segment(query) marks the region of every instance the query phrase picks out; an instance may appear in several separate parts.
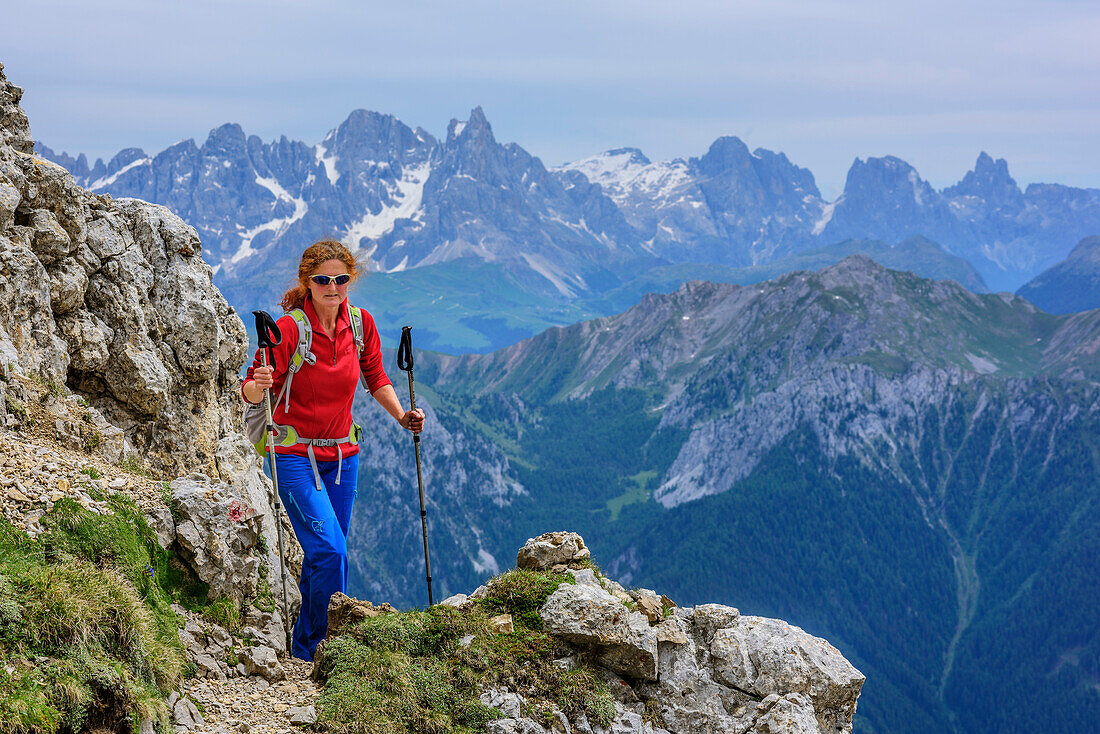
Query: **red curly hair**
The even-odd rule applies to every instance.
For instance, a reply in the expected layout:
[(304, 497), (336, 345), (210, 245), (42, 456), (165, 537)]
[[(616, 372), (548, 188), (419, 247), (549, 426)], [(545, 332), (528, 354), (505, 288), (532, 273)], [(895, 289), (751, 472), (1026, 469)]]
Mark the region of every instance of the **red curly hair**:
[(298, 308), (302, 308), (309, 293), (308, 280), (324, 262), (334, 259), (341, 260), (347, 267), (347, 271), (352, 277), (352, 283), (359, 277), (360, 273), (355, 257), (345, 245), (335, 240), (322, 240), (312, 245), (303, 252), (298, 269), (298, 284), (284, 293), (280, 303), (285, 312)]

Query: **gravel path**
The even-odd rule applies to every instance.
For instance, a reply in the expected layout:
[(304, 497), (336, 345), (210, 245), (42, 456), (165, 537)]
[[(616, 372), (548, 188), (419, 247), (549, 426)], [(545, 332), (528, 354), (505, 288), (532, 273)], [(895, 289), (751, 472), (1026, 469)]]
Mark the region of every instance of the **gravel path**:
[(308, 678), (313, 664), (293, 659), (283, 659), (281, 663), (287, 674), (287, 680), (272, 684), (256, 676), (233, 678), (223, 681), (212, 679), (193, 679), (186, 681), (182, 688), (182, 693), (200, 706), (203, 711), (203, 722), (189, 731), (199, 734), (244, 734), (248, 732), (267, 733), (301, 731), (303, 727), (291, 724), (291, 719), (302, 714), (302, 710), (313, 706), (320, 692), (319, 688)]

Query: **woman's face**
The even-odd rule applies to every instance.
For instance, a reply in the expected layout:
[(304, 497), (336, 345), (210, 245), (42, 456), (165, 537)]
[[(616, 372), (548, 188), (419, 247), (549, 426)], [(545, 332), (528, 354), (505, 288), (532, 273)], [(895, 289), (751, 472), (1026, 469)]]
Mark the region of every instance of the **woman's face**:
[(349, 275), (349, 270), (346, 264), (338, 259), (330, 259), (322, 263), (311, 275), (307, 282), (315, 306), (330, 307), (338, 306), (346, 299), (350, 282), (338, 285), (330, 279), (321, 279), (329, 281), (324, 285), (320, 284), (313, 279), (313, 275), (332, 276)]

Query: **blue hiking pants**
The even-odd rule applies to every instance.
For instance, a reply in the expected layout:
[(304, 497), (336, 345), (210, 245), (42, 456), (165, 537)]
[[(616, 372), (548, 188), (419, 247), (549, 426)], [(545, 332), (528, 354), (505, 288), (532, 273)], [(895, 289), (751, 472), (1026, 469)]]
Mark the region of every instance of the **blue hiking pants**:
[(327, 610), (331, 596), (338, 592), (346, 593), (348, 576), (347, 537), (353, 504), (357, 491), (359, 454), (343, 459), (340, 475), (340, 484), (336, 484), (338, 461), (317, 461), (318, 467), (325, 489), (321, 490), (316, 487), (312, 468), (308, 457), (276, 454), (279, 496), (286, 509), (298, 541), (303, 548), (304, 556), (299, 587), (302, 599), (300, 612), (294, 628), (291, 654), (296, 658), (311, 661), (317, 645), (327, 634)]

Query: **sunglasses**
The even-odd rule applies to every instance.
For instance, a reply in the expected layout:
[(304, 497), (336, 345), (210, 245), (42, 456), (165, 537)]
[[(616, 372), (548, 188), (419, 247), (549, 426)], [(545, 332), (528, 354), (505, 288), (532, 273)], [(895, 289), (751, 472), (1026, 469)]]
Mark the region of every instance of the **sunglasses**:
[(316, 284), (320, 286), (326, 286), (334, 282), (338, 286), (343, 286), (350, 282), (352, 276), (350, 274), (330, 275), (321, 275), (320, 274), (310, 276), (310, 279)]

